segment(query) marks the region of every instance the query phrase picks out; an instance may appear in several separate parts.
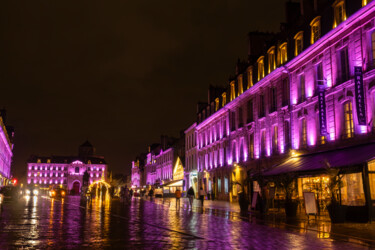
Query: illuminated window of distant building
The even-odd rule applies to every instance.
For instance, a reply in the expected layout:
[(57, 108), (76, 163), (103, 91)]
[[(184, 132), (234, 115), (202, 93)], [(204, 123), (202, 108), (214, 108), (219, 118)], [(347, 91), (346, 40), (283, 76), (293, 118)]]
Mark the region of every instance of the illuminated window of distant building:
[(47, 159), (47, 163), (51, 163), (51, 160), (49, 159)]
[(37, 159), (37, 163), (41, 163), (41, 159)]
[(253, 86), (253, 71), (251, 66), (247, 71), (247, 81), (248, 79), (247, 85), (247, 89), (248, 89)]
[(243, 92), (243, 76), (241, 75), (239, 76), (238, 77), (238, 96), (242, 94)]
[[(362, 0), (362, 7), (366, 6), (369, 1), (369, 0)], [(370, 0), (371, 1), (371, 0)]]
[(254, 133), (250, 134), (249, 139), (249, 151), (250, 159), (254, 159), (254, 134), (252, 134)]
[(300, 139), (300, 143), (302, 147), (306, 147), (307, 145), (307, 127), (306, 118), (302, 118), (301, 121), (301, 126)]
[(298, 96), (298, 99), (300, 103), (305, 101), (305, 76), (306, 75), (302, 74), (300, 75), (299, 76)]
[(280, 63), (281, 64), (283, 64), (287, 62), (287, 44), (286, 42), (282, 44), (279, 47)]
[(311, 28), (311, 44), (314, 44), (320, 37), (321, 33), (321, 29), (320, 16), (319, 16), (315, 18), (314, 18), (310, 24)]
[(274, 70), (276, 66), (275, 57), (275, 48), (274, 46), (270, 48), (267, 53), (268, 55), (268, 73), (269, 73)]
[(295, 43), (295, 56), (299, 55), (302, 51), (303, 49), (303, 31), (298, 32), (294, 37)]
[(222, 106), (223, 108), (226, 104), (226, 92), (222, 93)]
[(220, 106), (220, 102), (219, 98), (216, 98), (215, 101), (215, 111), (216, 111), (220, 108), (219, 104)]
[(264, 56), (262, 56), (257, 60), (258, 72), (258, 81), (264, 77), (265, 76), (264, 67)]
[(278, 127), (276, 124), (273, 128), (272, 139), (272, 149), (275, 154), (278, 150)]
[(336, 0), (333, 5), (334, 11), (334, 21), (333, 28), (337, 27), (340, 23), (346, 20), (345, 2), (344, 0)]
[(354, 135), (353, 115), (352, 110), (352, 102), (350, 101), (348, 101), (344, 103), (344, 134), (345, 138), (352, 138)]
[(232, 101), (236, 98), (235, 87), (235, 83), (233, 80), (230, 84), (231, 93), (230, 94), (230, 101)]

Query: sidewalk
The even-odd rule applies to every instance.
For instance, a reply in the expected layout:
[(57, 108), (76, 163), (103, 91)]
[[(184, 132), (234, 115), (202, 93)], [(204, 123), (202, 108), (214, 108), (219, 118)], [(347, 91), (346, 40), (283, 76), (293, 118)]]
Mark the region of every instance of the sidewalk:
[[(241, 214), (239, 204), (234, 202), (205, 200), (204, 203), (204, 208), (201, 207), (200, 201), (195, 199), (193, 205), (192, 211), (211, 215), (224, 216), (236, 220), (245, 220), (254, 223), (290, 230), (297, 231), (301, 233), (308, 233), (314, 235), (318, 238), (328, 238), (356, 243), (373, 248), (375, 248), (375, 222), (369, 223), (351, 223), (331, 224), (328, 213), (323, 213), (316, 218), (311, 215), (309, 221), (303, 210), (299, 209), (298, 213), (296, 218), (288, 219), (286, 217), (283, 209), (270, 209), (267, 214), (263, 215), (256, 211), (249, 211), (248, 214)], [(175, 198), (156, 198), (152, 200), (157, 204), (161, 204), (172, 209), (176, 209), (176, 205)], [(181, 198), (181, 209), (188, 210), (190, 209), (189, 203), (187, 198)]]

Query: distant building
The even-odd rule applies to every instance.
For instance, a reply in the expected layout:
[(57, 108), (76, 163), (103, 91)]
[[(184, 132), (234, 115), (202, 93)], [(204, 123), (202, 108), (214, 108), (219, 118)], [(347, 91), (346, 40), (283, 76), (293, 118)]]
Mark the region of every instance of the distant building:
[(11, 166), (13, 154), (12, 149), (13, 151), (13, 139), (14, 135), (13, 128), (8, 126), (6, 127), (4, 123), (6, 123), (6, 113), (4, 109), (0, 111), (0, 186), (7, 185), (10, 183), (12, 177), (11, 174)]
[(185, 130), (185, 179), (186, 189), (190, 188), (192, 186), (195, 192), (195, 194), (198, 190), (198, 181), (197, 160), (197, 152), (196, 131), (195, 129), (197, 124), (195, 123)]
[[(185, 153), (184, 144), (184, 138), (183, 136), (179, 139), (162, 135), (160, 144), (153, 144), (148, 147), (148, 152), (143, 157), (139, 157), (134, 161), (132, 163), (132, 185), (137, 187), (150, 186), (160, 187), (162, 186), (166, 187), (170, 184), (173, 187), (179, 187), (184, 190), (184, 168), (183, 164), (185, 160), (184, 157)], [(172, 192), (175, 188), (172, 188)]]
[(83, 184), (83, 176), (86, 171), (89, 175), (89, 185), (95, 181), (106, 180), (107, 172), (107, 165), (104, 159), (104, 157), (95, 155), (95, 148), (87, 141), (80, 146), (78, 156), (52, 156), (48, 157), (44, 156), (31, 156), (27, 163), (27, 184), (36, 184), (47, 187), (50, 186), (56, 186), (60, 185), (67, 189), (71, 193), (75, 194), (79, 193)]

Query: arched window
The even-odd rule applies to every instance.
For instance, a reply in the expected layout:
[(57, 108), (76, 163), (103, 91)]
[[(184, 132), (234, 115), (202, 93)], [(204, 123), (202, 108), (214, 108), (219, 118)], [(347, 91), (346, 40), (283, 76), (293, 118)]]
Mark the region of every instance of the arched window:
[(75, 173), (79, 173), (79, 167), (76, 167), (75, 169)]

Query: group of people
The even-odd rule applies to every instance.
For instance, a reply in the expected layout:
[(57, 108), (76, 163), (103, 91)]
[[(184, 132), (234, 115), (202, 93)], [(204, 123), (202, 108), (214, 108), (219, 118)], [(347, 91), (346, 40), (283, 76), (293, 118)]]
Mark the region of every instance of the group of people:
[[(190, 187), (188, 191), (187, 192), (187, 196), (189, 200), (190, 207), (192, 210), (193, 200), (194, 202), (195, 193), (193, 187)], [(201, 206), (203, 209), (204, 200), (206, 195), (207, 195), (205, 191), (201, 186), (200, 189), (198, 193), (200, 202), (201, 202)], [(181, 190), (177, 188), (175, 193), (176, 201), (176, 208), (179, 209), (180, 207), (180, 200), (182, 196)]]

